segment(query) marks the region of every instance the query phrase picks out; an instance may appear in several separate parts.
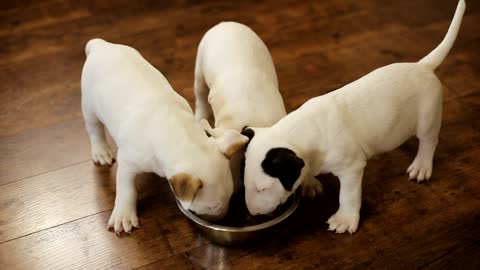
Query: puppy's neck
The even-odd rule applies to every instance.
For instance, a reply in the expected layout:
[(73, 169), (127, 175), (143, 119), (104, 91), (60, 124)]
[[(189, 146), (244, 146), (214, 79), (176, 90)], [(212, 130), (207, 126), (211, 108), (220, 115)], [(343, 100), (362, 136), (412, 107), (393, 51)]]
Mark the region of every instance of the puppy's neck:
[(249, 124), (242, 120), (240, 115), (237, 117), (232, 113), (221, 110), (215, 116), (215, 128), (232, 129), (241, 132), (242, 129)]
[(297, 155), (303, 159), (307, 168), (314, 170), (321, 167), (321, 165), (328, 150), (328, 140), (327, 125), (321, 125), (322, 121), (323, 115), (314, 111), (309, 108), (301, 107), (293, 112), (292, 112), (273, 126), (275, 133), (279, 134), (284, 142), (286, 147), (291, 149), (297, 153)]

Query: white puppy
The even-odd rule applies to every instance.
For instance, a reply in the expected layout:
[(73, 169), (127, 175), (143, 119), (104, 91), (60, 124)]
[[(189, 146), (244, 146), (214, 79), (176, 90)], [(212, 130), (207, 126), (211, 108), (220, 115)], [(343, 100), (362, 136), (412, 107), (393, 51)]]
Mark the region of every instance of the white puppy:
[(199, 44), (196, 62), (194, 88), (196, 99), (196, 107), (195, 116), (197, 120), (208, 119), (214, 116), (216, 130), (229, 129), (240, 131), (246, 126), (270, 126), (286, 115), (283, 101), (278, 88), (278, 81), (273, 62), (268, 49), (259, 37), (247, 26), (233, 22), (223, 22), (210, 29), (204, 36)]
[[(203, 37), (198, 48), (195, 70), (194, 90), (196, 98), (196, 107), (195, 116), (209, 134), (219, 139), (238, 136), (245, 126), (269, 127), (287, 114), (279, 90), (277, 77), (272, 59), (267, 47), (253, 30), (245, 25), (233, 22), (223, 22), (210, 29)], [(231, 160), (232, 173), (238, 188), (240, 180), (240, 162), (243, 157), (243, 150)], [(243, 141), (234, 148), (232, 147), (232, 152), (224, 151), (230, 156), (248, 142), (248, 138), (242, 135)], [(215, 128), (213, 130), (206, 119), (212, 121), (214, 117)], [(317, 187), (321, 184), (317, 181), (312, 185)]]
[[(87, 59), (82, 72), (82, 109), (92, 149), (93, 160), (103, 165), (112, 164), (114, 156), (105, 139), (105, 126), (118, 146), (118, 162), (115, 207), (108, 223), (117, 232), (125, 231), (130, 232), (132, 228), (139, 225), (136, 212), (136, 200), (135, 175), (142, 172), (153, 172), (168, 179), (173, 191), (183, 207), (211, 219), (221, 218), (227, 211), (230, 198), (233, 192), (233, 182), (227, 159), (219, 149), (218, 141), (208, 137), (195, 119), (189, 104), (175, 92), (162, 74), (151, 65), (134, 49), (127, 46), (110, 43), (100, 39), (92, 39), (86, 46)], [(221, 145), (225, 151), (229, 151), (228, 145)]]
[(458, 5), (455, 15), (445, 38), (438, 47), (417, 63), (398, 63), (379, 68), (356, 81), (328, 94), (311, 99), (295, 111), (291, 113), (270, 128), (254, 128), (249, 131), (253, 135), (246, 152), (245, 182), (247, 206), (251, 214), (266, 214), (273, 211), (293, 193), (301, 183), (320, 173), (331, 172), (340, 179), (339, 210), (328, 219), (329, 229), (341, 233), (348, 231), (352, 233), (357, 230), (361, 200), (361, 183), (366, 160), (374, 155), (391, 150), (399, 146), (412, 135), (416, 135), (419, 140), (418, 153), (407, 171), (411, 179), (415, 178), (419, 181), (430, 178), (432, 171), (432, 163), (441, 124), (442, 102), (442, 84), (433, 72), (441, 63), (452, 46), (457, 35), (466, 4), (461, 0)]

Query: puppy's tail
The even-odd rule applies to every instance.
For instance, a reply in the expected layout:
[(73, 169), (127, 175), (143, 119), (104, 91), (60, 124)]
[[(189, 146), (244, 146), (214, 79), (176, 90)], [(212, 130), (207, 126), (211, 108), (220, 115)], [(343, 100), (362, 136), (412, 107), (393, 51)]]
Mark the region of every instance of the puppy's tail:
[(466, 5), (464, 0), (459, 0), (454, 16), (447, 33), (443, 40), (435, 49), (422, 59), (418, 63), (423, 64), (429, 67), (433, 70), (437, 68), (441, 64), (453, 45), (459, 31), (462, 19), (465, 9)]
[(85, 50), (86, 56), (88, 56), (94, 46), (96, 46), (98, 44), (107, 42), (104, 40), (99, 38), (95, 38), (90, 40), (89, 40), (86, 45)]

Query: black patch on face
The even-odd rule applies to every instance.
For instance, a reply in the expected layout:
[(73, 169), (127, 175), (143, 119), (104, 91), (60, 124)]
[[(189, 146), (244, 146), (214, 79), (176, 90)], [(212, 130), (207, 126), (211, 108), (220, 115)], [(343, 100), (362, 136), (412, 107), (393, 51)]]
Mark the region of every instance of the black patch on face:
[(283, 186), (287, 191), (291, 191), (295, 182), (300, 175), (301, 171), (305, 164), (303, 160), (296, 155), (292, 150), (285, 148), (273, 148), (268, 151), (265, 158), (261, 164), (262, 167), (265, 173), (273, 177), (278, 178)]
[(207, 137), (211, 137), (212, 136), (209, 132), (205, 130), (205, 132), (207, 136)]

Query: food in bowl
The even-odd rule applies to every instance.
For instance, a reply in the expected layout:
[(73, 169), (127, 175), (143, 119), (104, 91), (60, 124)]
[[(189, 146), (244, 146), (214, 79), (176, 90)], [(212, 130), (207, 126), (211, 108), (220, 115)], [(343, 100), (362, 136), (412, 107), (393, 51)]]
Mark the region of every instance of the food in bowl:
[(248, 210), (245, 201), (245, 194), (244, 190), (238, 192), (233, 195), (230, 201), (229, 210), (225, 217), (220, 221), (215, 224), (223, 226), (238, 227), (242, 227), (251, 226), (263, 223), (276, 218), (286, 211), (292, 203), (293, 197), (292, 195), (286, 202), (281, 205), (273, 212), (267, 215), (251, 215)]

